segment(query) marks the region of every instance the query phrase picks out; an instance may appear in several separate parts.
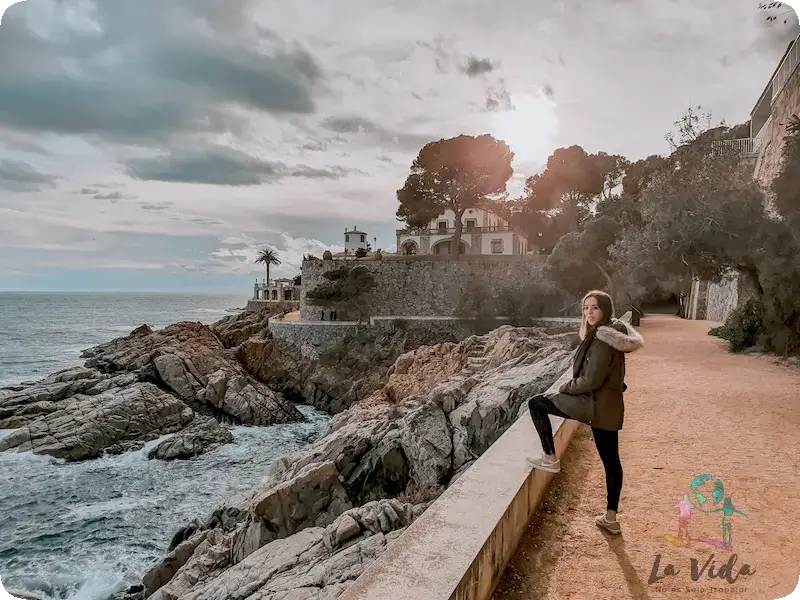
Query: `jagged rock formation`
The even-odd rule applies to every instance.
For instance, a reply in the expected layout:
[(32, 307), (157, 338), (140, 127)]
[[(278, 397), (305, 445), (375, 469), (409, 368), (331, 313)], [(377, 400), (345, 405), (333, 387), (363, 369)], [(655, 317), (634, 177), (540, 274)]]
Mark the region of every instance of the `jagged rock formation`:
[(166, 440), (150, 453), (152, 457), (166, 459), (191, 457), (233, 439), (218, 421), (252, 425), (268, 425), (302, 420), (303, 416), (291, 402), (249, 374), (236, 359), (235, 352), (225, 346), (263, 327), (263, 317), (256, 315), (248, 318), (225, 319), (214, 328), (198, 323), (179, 323), (156, 332), (143, 325), (127, 336), (85, 351), (86, 366), (60, 372), (34, 384), (9, 388), (0, 392), (0, 428), (18, 430), (0, 440), (0, 451), (28, 451), (73, 460), (96, 458), (104, 453), (120, 453), (167, 434), (181, 432), (179, 436)]
[(386, 383), (387, 370), (401, 354), (424, 345), (458, 341), (451, 335), (421, 332), (411, 332), (399, 329), (393, 332), (377, 333), (365, 331), (351, 338), (339, 347), (323, 355), (319, 361), (304, 360), (296, 348), (265, 335), (255, 335), (237, 347), (237, 357), (247, 371), (276, 390), (283, 392), (287, 397), (301, 400), (333, 414), (343, 411), (354, 403), (367, 397)]
[(334, 417), (328, 434), (309, 446), (276, 462), (269, 484), (216, 509), (206, 521), (195, 520), (175, 534), (169, 555), (146, 575), (141, 586), (131, 588), (119, 598), (150, 598), (158, 600), (219, 600), (232, 597), (251, 600), (319, 600), (336, 598), (422, 511), (504, 432), (517, 416), (526, 398), (549, 387), (570, 364), (575, 335), (549, 335), (541, 330), (503, 327), (485, 336), (470, 338), (462, 342), (421, 347), (398, 356), (380, 388)]

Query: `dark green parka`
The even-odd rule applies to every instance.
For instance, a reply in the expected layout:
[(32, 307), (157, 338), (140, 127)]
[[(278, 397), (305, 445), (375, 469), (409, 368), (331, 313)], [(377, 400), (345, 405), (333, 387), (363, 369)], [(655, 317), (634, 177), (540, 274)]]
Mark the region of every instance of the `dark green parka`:
[(614, 320), (609, 324), (598, 327), (594, 335), (589, 334), (577, 349), (573, 365), (573, 378), (561, 386), (558, 393), (549, 396), (557, 408), (573, 419), (589, 424), (594, 428), (608, 430), (622, 430), (624, 415), (623, 393), (627, 387), (624, 382), (625, 374), (625, 354), (643, 348), (644, 342), (641, 336), (631, 325), (619, 320)]

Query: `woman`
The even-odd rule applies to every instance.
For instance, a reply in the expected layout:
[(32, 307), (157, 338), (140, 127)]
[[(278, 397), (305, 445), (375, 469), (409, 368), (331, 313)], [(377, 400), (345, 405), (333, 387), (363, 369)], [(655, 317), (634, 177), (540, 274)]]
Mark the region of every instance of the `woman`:
[(640, 349), (644, 343), (642, 337), (629, 325), (613, 318), (614, 311), (611, 297), (603, 291), (591, 291), (583, 298), (580, 336), (582, 341), (576, 352), (573, 365), (572, 379), (560, 386), (558, 393), (535, 396), (529, 400), (530, 415), (541, 439), (544, 457), (526, 459), (533, 468), (554, 473), (560, 472), (560, 462), (557, 458), (549, 414), (590, 424), (596, 446), (605, 470), (607, 494), (607, 512), (595, 520), (599, 526), (614, 534), (622, 533), (616, 517), (622, 484), (622, 469), (619, 456), (618, 433), (622, 428), (624, 411), (623, 399), (625, 370), (625, 354)]

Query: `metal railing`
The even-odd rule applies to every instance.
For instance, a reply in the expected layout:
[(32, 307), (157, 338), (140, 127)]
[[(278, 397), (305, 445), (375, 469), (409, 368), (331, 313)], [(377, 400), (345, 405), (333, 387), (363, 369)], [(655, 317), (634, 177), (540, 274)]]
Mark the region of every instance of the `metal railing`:
[(774, 101), (792, 75), (794, 71), (800, 64), (800, 35), (798, 35), (789, 51), (779, 66), (773, 79), (772, 88), (772, 100)]
[(745, 156), (757, 156), (760, 152), (763, 141), (762, 137), (745, 138), (730, 140), (720, 140), (712, 142), (712, 147), (715, 152), (727, 153)]
[(767, 135), (771, 132), (772, 115), (770, 115), (754, 138), (757, 140), (759, 146), (759, 150), (763, 149), (766, 142)]
[[(450, 235), (455, 233), (455, 227), (441, 228), (413, 228), (396, 230), (396, 234), (401, 235)], [(503, 225), (480, 227), (469, 227), (465, 225), (462, 230), (462, 234), (485, 233), (513, 232), (516, 230), (507, 225)]]

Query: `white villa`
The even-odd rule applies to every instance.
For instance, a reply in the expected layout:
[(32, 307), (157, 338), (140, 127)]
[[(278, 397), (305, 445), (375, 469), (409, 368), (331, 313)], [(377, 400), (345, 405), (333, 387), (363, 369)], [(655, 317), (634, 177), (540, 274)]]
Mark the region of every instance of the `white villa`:
[(298, 299), (299, 292), (295, 292), (294, 279), (283, 278), (267, 282), (262, 278), (260, 284), (257, 278), (254, 285), (254, 294), (253, 299), (277, 303), (291, 301)]
[[(519, 231), (513, 229), (506, 220), (486, 209), (472, 208), (465, 211), (462, 220), (463, 226), (460, 247), (460, 254), (502, 255), (521, 255), (533, 253), (526, 236)], [(451, 242), (455, 229), (455, 212), (448, 210), (422, 228), (397, 230), (397, 253), (403, 255), (428, 255), (451, 254)]]

